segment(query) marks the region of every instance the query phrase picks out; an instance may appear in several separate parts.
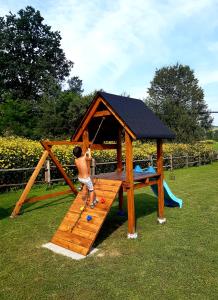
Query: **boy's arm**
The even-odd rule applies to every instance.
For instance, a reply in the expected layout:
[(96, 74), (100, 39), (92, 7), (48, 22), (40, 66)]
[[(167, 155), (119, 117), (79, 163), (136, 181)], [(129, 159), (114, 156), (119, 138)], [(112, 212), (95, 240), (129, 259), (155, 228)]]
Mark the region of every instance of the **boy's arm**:
[(86, 160), (91, 160), (92, 158), (91, 154), (91, 150), (89, 147), (85, 154)]

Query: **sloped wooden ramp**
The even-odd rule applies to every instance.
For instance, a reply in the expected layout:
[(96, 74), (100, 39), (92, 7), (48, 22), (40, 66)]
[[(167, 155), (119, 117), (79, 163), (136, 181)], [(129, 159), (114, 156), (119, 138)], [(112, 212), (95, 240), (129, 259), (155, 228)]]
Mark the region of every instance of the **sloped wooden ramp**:
[[(86, 256), (89, 252), (106, 217), (110, 209), (118, 191), (123, 181), (116, 180), (94, 179), (94, 184), (96, 195), (99, 201), (99, 203), (92, 210), (88, 205), (82, 213), (81, 208), (84, 204), (83, 193), (79, 192), (76, 198), (71, 206), (68, 211), (54, 236), (51, 241), (52, 243)], [(93, 220), (87, 221), (87, 217), (88, 215), (92, 217)], [(101, 203), (101, 198), (105, 199), (105, 203)]]

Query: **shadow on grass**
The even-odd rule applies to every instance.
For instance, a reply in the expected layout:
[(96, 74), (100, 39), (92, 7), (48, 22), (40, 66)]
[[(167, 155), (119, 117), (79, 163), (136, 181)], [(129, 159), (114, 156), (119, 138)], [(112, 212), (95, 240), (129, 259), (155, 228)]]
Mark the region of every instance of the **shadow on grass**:
[[(104, 241), (108, 237), (125, 223), (127, 222), (128, 218), (126, 204), (126, 197), (124, 197), (124, 206), (125, 216), (118, 216), (118, 200), (115, 205), (113, 205), (102, 227), (94, 244), (94, 247), (96, 247)], [(137, 194), (135, 194), (135, 205), (136, 225), (137, 227), (137, 219), (153, 213), (153, 212), (157, 211), (157, 197), (149, 195), (144, 192)], [(42, 209), (47, 207), (51, 207), (64, 204), (62, 203), (72, 203), (74, 199), (68, 195), (59, 197), (52, 200), (48, 200), (44, 203), (39, 204), (39, 202), (35, 203), (27, 203), (22, 206), (20, 213), (20, 215), (29, 213), (33, 211)], [(6, 218), (10, 216), (14, 208), (14, 206), (7, 209), (3, 208), (0, 208), (0, 219)], [(126, 228), (126, 234), (127, 232), (127, 226)]]
[[(109, 214), (106, 219), (102, 227), (94, 244), (94, 247), (96, 247), (100, 244), (108, 237), (126, 222), (127, 222), (128, 218), (126, 206), (126, 204), (124, 208), (125, 214), (124, 216), (118, 216), (117, 211), (118, 213), (118, 203), (117, 205), (112, 207)], [(144, 216), (152, 214), (152, 213), (157, 211), (157, 198), (154, 196), (149, 195), (143, 192), (140, 194), (136, 194), (135, 197), (135, 206), (136, 226), (137, 229), (137, 219)], [(124, 198), (125, 200), (125, 205), (126, 203), (126, 197)], [(126, 228), (126, 235), (127, 233), (127, 226)]]
[(1, 208), (0, 206), (0, 220), (1, 220), (10, 216), (11, 214), (11, 208), (5, 209), (6, 208)]
[[(52, 201), (47, 199), (45, 200), (44, 201), (50, 201), (48, 202), (39, 204), (39, 200), (38, 202), (30, 203), (24, 203), (18, 215), (18, 216), (21, 215), (29, 213), (36, 210), (42, 209), (46, 207), (61, 205), (64, 203), (69, 203), (73, 202), (74, 199), (70, 199), (68, 194), (65, 196), (53, 199)], [(0, 220), (6, 218), (10, 217), (15, 205), (13, 205), (6, 209), (4, 208), (0, 208)], [(42, 202), (43, 202), (43, 200), (41, 201)], [(65, 201), (60, 201), (63, 200)], [(67, 198), (69, 199), (66, 199)]]

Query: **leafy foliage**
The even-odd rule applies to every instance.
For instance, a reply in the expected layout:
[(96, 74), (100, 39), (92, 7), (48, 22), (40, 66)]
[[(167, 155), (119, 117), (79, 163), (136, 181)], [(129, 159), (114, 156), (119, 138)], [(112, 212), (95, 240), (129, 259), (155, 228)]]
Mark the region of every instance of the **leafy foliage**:
[(82, 94), (84, 90), (82, 88), (82, 80), (78, 78), (80, 77), (77, 76), (75, 76), (71, 78), (67, 81), (69, 86), (68, 91), (70, 91), (77, 94), (82, 95)]
[(40, 104), (40, 110), (41, 108), (40, 116), (40, 120), (37, 124), (35, 134), (36, 132), (36, 136), (43, 138), (68, 138), (73, 135), (74, 132), (78, 126), (86, 110), (89, 105), (92, 98), (93, 98), (93, 94), (82, 96), (74, 92), (68, 91), (62, 92), (57, 90), (57, 93), (52, 95), (45, 94)]
[(206, 131), (211, 128), (212, 120), (206, 104), (204, 100), (204, 94), (202, 89), (198, 84), (198, 79), (195, 78), (193, 70), (191, 70), (189, 66), (184, 66), (180, 64), (175, 64), (177, 65), (162, 68), (156, 71), (154, 78), (148, 91), (149, 96), (146, 100), (146, 104), (160, 117), (162, 121), (172, 129), (177, 134), (177, 141), (182, 142), (190, 142), (202, 139), (205, 135)]
[(18, 16), (11, 13), (10, 14), (0, 18), (0, 93), (9, 92), (12, 94), (13, 98), (37, 100), (46, 89), (51, 77), (59, 83), (63, 81), (66, 76), (68, 76), (73, 64), (72, 62), (67, 60), (63, 51), (60, 47), (61, 36), (59, 32), (55, 31), (51, 31), (51, 27), (43, 23), (43, 18), (38, 10), (36, 11), (32, 6), (27, 6), (26, 9), (22, 9), (18, 12)]

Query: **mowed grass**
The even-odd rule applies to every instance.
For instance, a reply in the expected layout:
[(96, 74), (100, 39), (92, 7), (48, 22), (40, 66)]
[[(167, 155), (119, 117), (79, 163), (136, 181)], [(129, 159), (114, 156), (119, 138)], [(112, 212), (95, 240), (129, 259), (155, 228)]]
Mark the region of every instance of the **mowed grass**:
[[(118, 204), (115, 202), (94, 245), (100, 250), (92, 256), (80, 261), (75, 261), (40, 247), (50, 240), (60, 223), (73, 200), (72, 196), (61, 197), (57, 199), (52, 199), (25, 206), (20, 216), (14, 219), (9, 218), (12, 209), (22, 191), (5, 193), (0, 195), (0, 208), (1, 212), (0, 229), (1, 238), (0, 243), (1, 250), (0, 273), (0, 299), (167, 299), (218, 299), (218, 226), (217, 222), (218, 192), (218, 162), (206, 166), (184, 169), (175, 171), (176, 181), (170, 180), (169, 173), (165, 172), (165, 177), (174, 194), (184, 201), (184, 208), (165, 208), (165, 215), (168, 222), (164, 225), (156, 225), (156, 218), (157, 200), (149, 188), (137, 190), (135, 198), (138, 240), (127, 240), (127, 217), (117, 217), (117, 210)], [(45, 187), (37, 187), (32, 190), (31, 195), (39, 195), (47, 192)], [(65, 188), (60, 186), (53, 189), (51, 192)]]
[(218, 142), (214, 142), (213, 147), (214, 150), (217, 151), (218, 151)]

